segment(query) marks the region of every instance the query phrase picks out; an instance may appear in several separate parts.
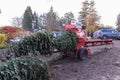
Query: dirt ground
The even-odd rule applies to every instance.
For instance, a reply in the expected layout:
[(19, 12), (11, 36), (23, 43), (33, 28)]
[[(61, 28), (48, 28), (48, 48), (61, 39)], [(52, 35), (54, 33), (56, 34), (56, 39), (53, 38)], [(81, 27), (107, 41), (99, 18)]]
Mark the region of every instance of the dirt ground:
[(50, 68), (51, 78), (50, 80), (120, 80), (120, 42), (119, 40), (115, 40), (112, 49), (105, 48), (108, 47), (112, 47), (110, 46), (106, 46), (92, 47), (91, 49), (92, 53), (93, 54), (86, 59), (87, 60), (81, 61), (80, 61), (77, 59), (69, 57), (61, 60), (55, 61)]

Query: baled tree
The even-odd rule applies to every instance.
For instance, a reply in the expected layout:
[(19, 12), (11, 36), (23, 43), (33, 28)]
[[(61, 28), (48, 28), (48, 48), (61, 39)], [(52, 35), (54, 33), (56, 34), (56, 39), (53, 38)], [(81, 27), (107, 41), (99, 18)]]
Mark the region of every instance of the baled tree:
[(32, 17), (33, 19), (32, 11), (30, 6), (27, 6), (27, 7), (24, 13), (23, 18), (22, 27), (26, 30), (31, 30), (32, 28)]

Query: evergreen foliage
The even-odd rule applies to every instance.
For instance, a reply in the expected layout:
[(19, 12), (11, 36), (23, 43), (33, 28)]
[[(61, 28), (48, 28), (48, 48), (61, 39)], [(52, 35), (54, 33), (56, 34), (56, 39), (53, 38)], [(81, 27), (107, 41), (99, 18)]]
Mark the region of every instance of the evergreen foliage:
[(30, 57), (18, 57), (20, 58), (16, 58), (5, 62), (0, 63), (0, 80), (49, 80), (48, 65), (47, 63), (43, 61), (36, 58)]
[(33, 17), (31, 8), (32, 7), (28, 6), (25, 11), (23, 18), (22, 27), (26, 30), (31, 30), (32, 28), (32, 21)]

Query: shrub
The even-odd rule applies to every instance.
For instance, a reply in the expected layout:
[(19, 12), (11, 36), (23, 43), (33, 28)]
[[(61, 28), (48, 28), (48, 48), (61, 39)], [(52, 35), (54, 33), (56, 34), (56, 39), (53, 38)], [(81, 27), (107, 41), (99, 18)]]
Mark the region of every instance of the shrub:
[(2, 48), (6, 47), (6, 43), (4, 42), (7, 40), (7, 36), (6, 38), (5, 34), (0, 34), (0, 48)]
[(49, 80), (49, 76), (48, 67), (47, 63), (41, 60), (31, 57), (18, 57), (20, 58), (13, 59), (6, 62), (1, 63), (0, 66), (0, 80)]
[(12, 39), (17, 38), (15, 37), (20, 37), (21, 34), (20, 33), (19, 35), (20, 31), (24, 30), (16, 27), (6, 26), (5, 26), (0, 28), (0, 33), (5, 34), (7, 37), (7, 42), (8, 42)]

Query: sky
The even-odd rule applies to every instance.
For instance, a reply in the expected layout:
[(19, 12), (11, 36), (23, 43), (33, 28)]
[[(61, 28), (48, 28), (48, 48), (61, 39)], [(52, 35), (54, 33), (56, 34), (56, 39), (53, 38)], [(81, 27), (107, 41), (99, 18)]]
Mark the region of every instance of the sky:
[[(45, 13), (47, 13), (49, 10), (51, 6), (53, 6), (53, 10), (61, 17), (62, 16), (67, 12), (68, 12), (72, 11), (75, 16), (75, 18), (77, 18), (79, 14), (77, 13), (81, 10), (82, 4), (82, 2), (85, 0), (0, 0), (0, 7), (1, 11), (0, 18), (0, 26), (8, 25), (12, 25), (11, 22), (12, 24), (12, 19), (15, 17), (19, 17), (23, 16), (25, 10), (27, 6), (31, 6), (32, 10), (32, 11), (36, 11), (39, 15)], [(120, 12), (120, 7), (119, 3), (120, 1), (118, 0), (94, 0), (96, 4), (95, 5), (96, 11), (97, 9), (98, 15), (102, 16), (101, 17), (100, 22), (102, 23), (100, 24), (109, 25), (115, 27), (116, 27), (115, 24), (117, 17), (117, 16)]]

